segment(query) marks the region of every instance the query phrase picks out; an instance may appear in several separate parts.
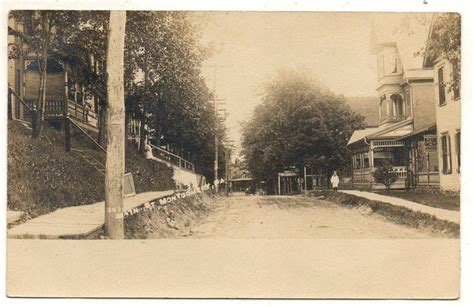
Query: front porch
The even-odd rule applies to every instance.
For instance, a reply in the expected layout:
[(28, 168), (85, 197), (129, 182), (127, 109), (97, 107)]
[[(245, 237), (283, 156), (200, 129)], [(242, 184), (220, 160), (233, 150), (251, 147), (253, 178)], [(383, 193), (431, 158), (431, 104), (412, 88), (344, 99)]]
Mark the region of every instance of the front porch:
[(377, 189), (385, 189), (384, 185), (380, 183), (376, 183), (373, 175), (377, 167), (384, 165), (391, 165), (393, 170), (397, 175), (398, 179), (390, 188), (397, 189), (405, 188), (405, 183), (408, 175), (406, 164), (404, 142), (393, 140), (372, 140), (355, 150), (352, 159), (352, 181), (354, 187)]
[(97, 133), (98, 131), (98, 114), (92, 111), (87, 107), (86, 107), (69, 99), (67, 100), (47, 100), (45, 106), (45, 120), (53, 121), (57, 120), (61, 120), (67, 118), (71, 119), (84, 128), (91, 130)]

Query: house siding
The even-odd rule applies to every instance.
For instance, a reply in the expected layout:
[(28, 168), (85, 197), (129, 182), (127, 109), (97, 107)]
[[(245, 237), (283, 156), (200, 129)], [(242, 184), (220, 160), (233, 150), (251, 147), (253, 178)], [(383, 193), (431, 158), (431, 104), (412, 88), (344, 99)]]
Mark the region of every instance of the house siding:
[(436, 120), (436, 110), (435, 99), (433, 91), (433, 82), (420, 84), (412, 83), (411, 85), (411, 89), (413, 112), (413, 122), (415, 131), (419, 129), (427, 126), (433, 124)]
[(436, 100), (436, 109), (437, 131), (438, 143), (441, 144), (441, 135), (448, 134), (450, 138), (451, 162), (451, 172), (448, 174), (443, 173), (442, 168), (442, 151), (440, 145), (438, 147), (438, 161), (440, 161), (440, 189), (447, 190), (460, 191), (460, 174), (458, 171), (458, 163), (456, 155), (456, 149), (455, 134), (460, 131), (461, 123), (461, 110), (460, 99), (454, 100), (453, 93), (446, 90), (445, 96), (446, 98), (446, 103), (440, 107), (439, 103), (438, 80), (438, 71), (440, 67), (443, 67), (444, 72), (443, 76), (445, 81), (449, 81), (451, 78), (451, 65), (445, 60), (439, 60), (434, 66), (435, 87), (434, 88)]

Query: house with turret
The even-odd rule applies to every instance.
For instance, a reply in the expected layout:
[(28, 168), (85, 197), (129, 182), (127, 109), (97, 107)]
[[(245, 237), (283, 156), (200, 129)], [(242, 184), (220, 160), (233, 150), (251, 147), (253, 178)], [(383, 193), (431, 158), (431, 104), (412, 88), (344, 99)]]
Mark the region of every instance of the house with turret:
[(403, 188), (407, 186), (439, 186), (439, 180), (436, 129), (436, 117), (435, 96), (433, 90), (433, 69), (423, 66), (423, 57), (416, 54), (424, 47), (429, 30), (421, 26), (411, 34), (399, 33), (394, 30), (400, 23), (400, 17), (395, 14), (382, 14), (373, 20), (369, 50), (377, 63), (378, 80), (375, 89), (378, 99), (379, 122), (377, 126), (355, 131), (348, 142), (348, 147), (352, 153), (352, 183), (356, 187), (385, 188), (382, 184), (374, 182), (373, 173), (378, 166), (389, 165), (397, 175), (398, 179), (392, 187), (397, 188)]

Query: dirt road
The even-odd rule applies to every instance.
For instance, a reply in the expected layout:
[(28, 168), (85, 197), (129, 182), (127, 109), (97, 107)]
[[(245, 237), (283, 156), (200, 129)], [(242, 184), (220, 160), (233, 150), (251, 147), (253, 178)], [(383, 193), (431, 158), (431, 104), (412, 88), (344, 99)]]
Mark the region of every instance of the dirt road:
[(301, 239), (317, 238), (322, 239), (346, 239), (369, 238), (373, 239), (394, 238), (432, 238), (437, 236), (429, 232), (395, 224), (378, 215), (373, 213), (368, 210), (344, 208), (330, 202), (314, 198), (298, 196), (242, 196), (216, 199), (216, 210), (191, 230), (191, 237), (198, 238), (228, 238), (251, 239), (284, 239), (288, 238)]

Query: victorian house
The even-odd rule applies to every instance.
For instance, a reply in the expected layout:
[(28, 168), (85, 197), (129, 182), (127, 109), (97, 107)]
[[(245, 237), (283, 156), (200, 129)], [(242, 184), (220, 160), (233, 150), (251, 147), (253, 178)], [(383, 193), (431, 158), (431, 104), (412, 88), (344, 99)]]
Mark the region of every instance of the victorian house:
[(349, 141), (348, 146), (352, 153), (353, 185), (361, 187), (384, 188), (384, 186), (374, 182), (373, 173), (378, 166), (391, 165), (398, 176), (398, 180), (394, 183), (393, 188), (403, 188), (407, 185), (415, 186), (424, 185), (430, 185), (435, 186), (439, 184), (438, 159), (436, 144), (436, 112), (433, 89), (433, 70), (423, 66), (423, 57), (416, 55), (417, 51), (421, 50), (425, 43), (428, 35), (428, 29), (421, 28), (415, 30), (412, 35), (394, 32), (395, 27), (400, 24), (400, 17), (393, 14), (382, 14), (378, 19), (373, 20), (370, 47), (370, 51), (377, 58), (378, 81), (375, 89), (378, 97), (379, 122), (377, 126), (355, 131)]

